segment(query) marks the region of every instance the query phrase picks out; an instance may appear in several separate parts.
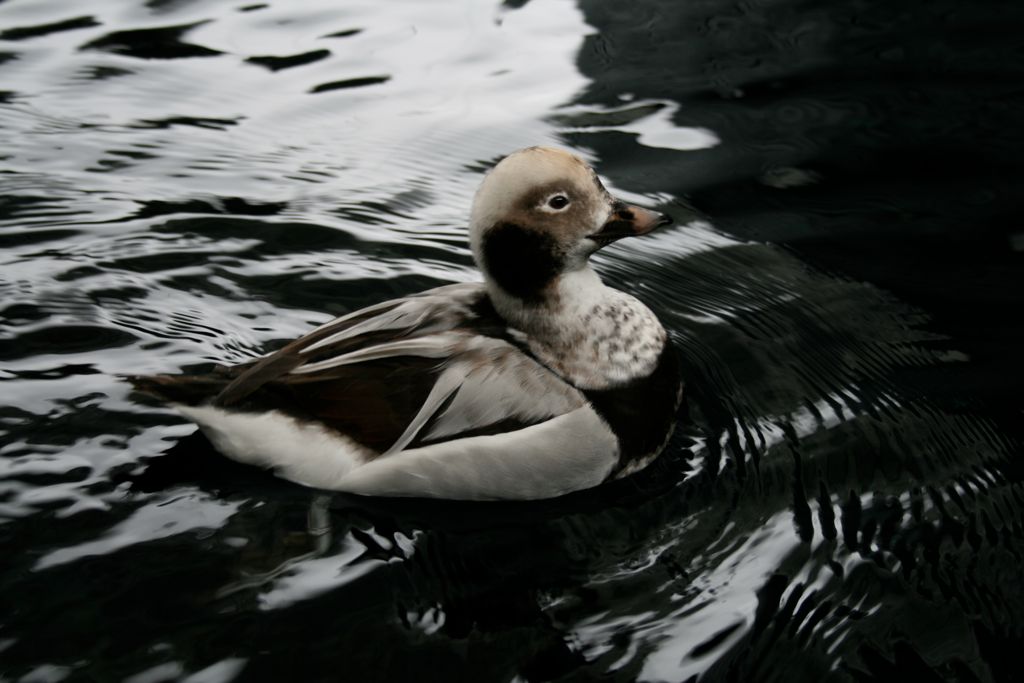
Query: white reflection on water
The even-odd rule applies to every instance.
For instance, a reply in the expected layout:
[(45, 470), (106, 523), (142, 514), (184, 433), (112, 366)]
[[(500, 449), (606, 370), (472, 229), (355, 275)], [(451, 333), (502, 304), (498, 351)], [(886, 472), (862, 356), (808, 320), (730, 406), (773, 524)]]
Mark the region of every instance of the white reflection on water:
[[(493, 159), (518, 147), (558, 141), (545, 116), (587, 84), (573, 64), (582, 36), (589, 31), (578, 8), (570, 0), (555, 0), (505, 12), (493, 4), (396, 2), (339, 6), (332, 2), (309, 2), (301, 6), (240, 13), (236, 3), (194, 3), (174, 6), (172, 15), (154, 16), (142, 8), (124, 8), (121, 3), (93, 3), (92, 9), (101, 26), (20, 43), (21, 58), (5, 67), (7, 88), (30, 95), (31, 104), (8, 107), (3, 123), (16, 143), (6, 166), (17, 173), (43, 169), (71, 181), (71, 186), (122, 199), (209, 195), (258, 197), (264, 200), (289, 201), (333, 191), (364, 200), (383, 200), (418, 177), (451, 195), (441, 205), (451, 208), (461, 225), (475, 183), (464, 178), (466, 162)], [(147, 61), (102, 51), (72, 52), (118, 27), (140, 29), (207, 21), (187, 33), (182, 40), (225, 53), (215, 57)], [(253, 56), (284, 56), (319, 49), (332, 52), (326, 59), (275, 73), (244, 60)], [(164, 120), (173, 116), (226, 122), (212, 127), (140, 128), (140, 122)], [(128, 159), (126, 168), (94, 172), (111, 150), (145, 151), (151, 158)], [(324, 83), (386, 75), (387, 83), (311, 94)], [(25, 1), (5, 4), (4, 15), (17, 14), (24, 23), (55, 21), (54, 13), (24, 13)], [(82, 64), (125, 72), (102, 81), (81, 78)], [(355, 27), (363, 30), (347, 38), (327, 38), (330, 33)], [(47, 88), (39, 88), (40, 71), (47, 73)], [(332, 187), (312, 191), (309, 182)]]
[[(428, 225), (449, 227), (460, 235), (480, 170), (466, 165), (493, 160), (521, 146), (560, 143), (560, 135), (575, 129), (552, 120), (600, 111), (575, 107), (561, 108), (590, 83), (574, 65), (584, 35), (593, 32), (571, 0), (530, 3), (513, 11), (471, 0), (455, 3), (392, 2), (345, 5), (324, 1), (240, 13), (235, 2), (178, 3), (158, 13), (109, 1), (90, 4), (99, 25), (18, 43), (19, 59), (5, 65), (5, 86), (20, 96), (0, 109), (0, 122), (12, 142), (4, 165), (11, 183), (32, 175), (56, 195), (89, 193), (87, 206), (98, 217), (112, 217), (111, 208), (138, 200), (234, 196), (289, 203), (289, 214), (336, 223), (330, 209), (343, 201), (384, 202), (410, 188), (428, 192), (433, 209), (390, 218), (390, 228), (408, 236)], [(117, 29), (144, 29), (196, 23), (180, 40), (224, 53), (213, 57), (160, 60), (81, 48)], [(637, 135), (640, 144), (674, 149), (698, 149), (718, 143), (711, 131), (674, 126), (675, 103), (630, 103), (649, 114), (587, 130), (618, 130)], [(54, 5), (14, 1), (3, 4), (7, 23), (44, 23), (66, 18)], [(275, 72), (246, 61), (251, 56), (286, 56), (328, 50), (327, 58)], [(386, 83), (312, 93), (319, 85), (366, 77), (387, 77)], [(381, 230), (346, 221), (346, 228), (380, 238)], [(98, 80), (83, 75), (98, 68), (117, 75)], [(159, 125), (152, 123), (186, 118), (210, 123)], [(339, 39), (330, 34), (357, 28), (359, 32)]]
[(107, 555), (125, 547), (196, 530), (218, 529), (236, 512), (242, 503), (211, 498), (205, 494), (191, 493), (140, 507), (130, 516), (110, 529), (100, 538), (71, 546), (56, 549), (40, 557), (34, 566), (33, 570), (41, 570), (75, 561), (88, 556)]
[(279, 577), (274, 579), (272, 588), (259, 596), (259, 608), (265, 610), (281, 609), (300, 601), (312, 599), (340, 586), (355, 581), (384, 562), (380, 560), (357, 562), (358, 558), (365, 553), (365, 547), (349, 536), (342, 540), (340, 549), (332, 550), (332, 555), (321, 557), (308, 557), (290, 561)]
[[(646, 654), (638, 680), (646, 681), (689, 680), (691, 676), (698, 676), (721, 654), (746, 635), (752, 623), (757, 604), (757, 591), (790, 553), (801, 544), (793, 533), (791, 512), (785, 511), (773, 515), (744, 539), (733, 538), (734, 527), (728, 526), (720, 533), (719, 539), (730, 539), (724, 554), (709, 543), (702, 558), (695, 558), (694, 563), (707, 563), (710, 567), (696, 573), (691, 590), (668, 616), (660, 610), (625, 615), (605, 612), (573, 626), (572, 635), (582, 646), (589, 660), (621, 647), (612, 640), (625, 631), (631, 633), (632, 650), (639, 641), (647, 641)], [(702, 657), (692, 657), (690, 653), (713, 636), (737, 624), (741, 625)], [(666, 537), (686, 532), (689, 523), (684, 521), (680, 527), (666, 532)], [(627, 663), (620, 657), (610, 668), (619, 668)], [(662, 595), (661, 600), (678, 600), (681, 596)]]
[(564, 132), (583, 133), (595, 133), (616, 131), (635, 135), (638, 143), (646, 147), (684, 151), (689, 151), (712, 148), (720, 144), (721, 139), (708, 128), (677, 126), (672, 119), (679, 109), (679, 103), (668, 101), (645, 100), (631, 103), (628, 107), (610, 109), (596, 106), (584, 106), (580, 105), (564, 108), (560, 112), (571, 118), (594, 117), (613, 118), (634, 110), (646, 110), (650, 112), (626, 122), (615, 125), (592, 124), (566, 128)]
[(235, 679), (248, 661), (242, 658), (227, 658), (186, 676), (184, 665), (178, 661), (164, 662), (124, 679), (124, 683), (162, 683), (169, 680), (178, 680), (182, 683), (224, 683)]

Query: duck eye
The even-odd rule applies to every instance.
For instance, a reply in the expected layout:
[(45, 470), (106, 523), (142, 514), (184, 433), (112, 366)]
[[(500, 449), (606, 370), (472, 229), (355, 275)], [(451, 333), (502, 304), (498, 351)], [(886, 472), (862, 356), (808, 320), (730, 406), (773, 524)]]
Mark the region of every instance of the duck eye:
[(548, 207), (555, 210), (559, 210), (563, 209), (569, 205), (570, 201), (568, 197), (562, 194), (556, 194), (549, 199), (547, 203)]

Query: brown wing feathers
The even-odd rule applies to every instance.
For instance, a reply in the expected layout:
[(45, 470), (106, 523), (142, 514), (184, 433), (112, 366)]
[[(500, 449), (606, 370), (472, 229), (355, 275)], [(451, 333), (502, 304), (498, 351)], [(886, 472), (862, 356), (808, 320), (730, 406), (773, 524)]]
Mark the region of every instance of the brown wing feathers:
[[(218, 407), (246, 411), (277, 410), (301, 419), (318, 421), (379, 452), (391, 447), (423, 405), (445, 363), (443, 359), (407, 355), (348, 364), (306, 374), (291, 374), (296, 368), (381, 343), (422, 334), (421, 323), (433, 331), (479, 321), (480, 314), (464, 307), (476, 298), (469, 289), (455, 306), (444, 298), (426, 297), (391, 301), (351, 314), (317, 329), (261, 359), (242, 365), (229, 367), (219, 366), (207, 375), (166, 375), (126, 377), (139, 390), (171, 402), (193, 405), (211, 403)], [(401, 313), (399, 306), (411, 300), (410, 315), (383, 320), (380, 328), (363, 330), (346, 337), (345, 332), (377, 317)], [(335, 340), (311, 350), (333, 336)]]
[(338, 368), (328, 376), (288, 375), (267, 382), (249, 394), (233, 407), (248, 411), (278, 410), (301, 420), (312, 420), (323, 424), (376, 451), (385, 451), (395, 442), (419, 410), (436, 380), (439, 365), (438, 360), (411, 356), (377, 360)]

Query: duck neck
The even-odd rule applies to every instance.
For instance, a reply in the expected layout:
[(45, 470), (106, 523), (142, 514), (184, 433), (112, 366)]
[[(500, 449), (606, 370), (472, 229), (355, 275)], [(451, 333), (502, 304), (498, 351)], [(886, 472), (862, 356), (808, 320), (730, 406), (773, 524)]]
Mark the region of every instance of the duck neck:
[(571, 329), (577, 328), (587, 313), (606, 299), (611, 291), (588, 264), (580, 268), (561, 273), (553, 279), (536, 295), (527, 300), (510, 295), (488, 278), (488, 291), (496, 310), (514, 328), (536, 339), (554, 339)]
[(666, 341), (666, 333), (650, 309), (634, 297), (605, 285), (588, 263), (579, 268), (559, 274), (545, 289), (536, 301), (527, 302), (509, 295), (489, 281), (488, 288), (495, 310), (518, 332), (529, 349), (542, 363), (577, 387), (583, 389), (607, 389), (647, 375), (654, 371)]

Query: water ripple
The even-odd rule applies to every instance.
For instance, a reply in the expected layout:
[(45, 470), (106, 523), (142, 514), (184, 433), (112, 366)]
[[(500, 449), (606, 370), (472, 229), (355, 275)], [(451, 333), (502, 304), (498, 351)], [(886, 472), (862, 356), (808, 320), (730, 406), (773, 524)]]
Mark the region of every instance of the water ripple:
[[(1020, 57), (1002, 38), (1015, 35), (1014, 12), (997, 2), (955, 12), (754, 2), (745, 5), (581, 2), (423, 3), (412, 0), (364, 5), (98, 0), (85, 15), (56, 2), (0, 1), (0, 132), (0, 439), (0, 540), (13, 551), (0, 578), (0, 649), (11, 680), (319, 679), (343, 669), (354, 677), (496, 680), (735, 680), (927, 677), (1011, 681), (1015, 664), (997, 654), (1019, 640), (1024, 508), (1013, 350), (1018, 339), (1013, 210)], [(478, 279), (466, 241), (466, 214), (481, 174), (510, 149), (533, 144), (570, 145), (594, 162), (618, 196), (674, 214), (678, 225), (604, 249), (594, 260), (607, 281), (644, 299), (665, 323), (683, 361), (688, 412), (663, 457), (638, 476), (561, 500), (525, 505), (429, 504), (322, 495), (223, 460), (171, 409), (133, 396), (119, 375), (196, 369), (249, 360), (341, 313), (436, 285)], [(953, 220), (986, 237), (985, 248), (944, 228)]]

